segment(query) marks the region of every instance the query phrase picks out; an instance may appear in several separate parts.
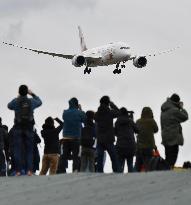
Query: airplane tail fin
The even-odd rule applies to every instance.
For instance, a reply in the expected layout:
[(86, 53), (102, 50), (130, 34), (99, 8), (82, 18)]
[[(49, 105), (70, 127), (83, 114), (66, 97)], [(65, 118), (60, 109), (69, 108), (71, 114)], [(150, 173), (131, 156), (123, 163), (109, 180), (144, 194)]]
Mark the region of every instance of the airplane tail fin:
[(81, 50), (82, 52), (86, 50), (87, 50), (86, 44), (84, 38), (83, 33), (80, 26), (78, 26), (79, 33), (80, 41)]

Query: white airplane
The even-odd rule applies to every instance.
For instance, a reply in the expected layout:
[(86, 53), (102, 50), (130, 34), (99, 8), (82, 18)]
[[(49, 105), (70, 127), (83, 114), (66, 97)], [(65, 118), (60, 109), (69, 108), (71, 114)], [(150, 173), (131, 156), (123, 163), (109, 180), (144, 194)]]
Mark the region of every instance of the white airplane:
[[(152, 56), (159, 55), (165, 53), (170, 52), (179, 47), (177, 47), (170, 50), (165, 51), (156, 53), (157, 54), (141, 55), (143, 56), (135, 55), (132, 51), (132, 50), (128, 44), (121, 42), (110, 43), (106, 45), (90, 49), (87, 49), (82, 31), (80, 27), (78, 26), (80, 41), (81, 48), (81, 52), (77, 54), (71, 55), (57, 53), (39, 50), (25, 47), (12, 44), (13, 43), (10, 43), (2, 42), (7, 45), (21, 48), (35, 52), (39, 54), (41, 53), (43, 54), (47, 54), (52, 56), (55, 57), (55, 56), (60, 57), (67, 59), (71, 59), (72, 63), (75, 67), (80, 67), (85, 66), (84, 73), (84, 74), (88, 73), (89, 75), (91, 72), (91, 68), (89, 67), (106, 66), (116, 64), (116, 69), (112, 72), (115, 74), (120, 74), (121, 72), (121, 68), (125, 68), (125, 62), (130, 61), (128, 60), (133, 60), (133, 65), (138, 68), (142, 68), (146, 66), (147, 64), (147, 57)], [(120, 69), (120, 65), (121, 63), (121, 67)]]

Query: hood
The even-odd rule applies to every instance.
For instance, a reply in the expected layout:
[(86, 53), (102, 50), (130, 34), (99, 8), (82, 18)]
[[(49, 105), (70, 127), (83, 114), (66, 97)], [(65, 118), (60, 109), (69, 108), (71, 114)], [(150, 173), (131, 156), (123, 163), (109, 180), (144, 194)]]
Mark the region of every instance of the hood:
[(162, 112), (164, 112), (168, 110), (179, 106), (178, 103), (174, 102), (169, 98), (167, 98), (166, 102), (162, 104), (161, 109)]
[(153, 118), (153, 113), (150, 107), (144, 107), (141, 114), (141, 118)]

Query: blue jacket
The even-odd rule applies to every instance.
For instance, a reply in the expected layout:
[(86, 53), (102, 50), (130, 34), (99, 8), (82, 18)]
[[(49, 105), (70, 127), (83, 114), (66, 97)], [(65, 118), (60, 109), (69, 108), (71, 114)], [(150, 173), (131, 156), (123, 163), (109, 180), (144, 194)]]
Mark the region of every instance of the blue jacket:
[(63, 116), (64, 123), (63, 132), (63, 136), (75, 139), (79, 139), (81, 136), (82, 123), (84, 123), (86, 119), (86, 117), (85, 112), (84, 112), (80, 110), (74, 105), (70, 104), (70, 105), (69, 109), (65, 110), (64, 109)]
[[(20, 96), (19, 98), (27, 98), (31, 101), (32, 115), (33, 116), (34, 109), (42, 105), (42, 103), (41, 99), (37, 96), (33, 95), (33, 98), (29, 98), (26, 96)], [(18, 98), (15, 98), (10, 102), (8, 103), (8, 107), (10, 110), (14, 110), (15, 112), (15, 117), (19, 111), (19, 107)]]

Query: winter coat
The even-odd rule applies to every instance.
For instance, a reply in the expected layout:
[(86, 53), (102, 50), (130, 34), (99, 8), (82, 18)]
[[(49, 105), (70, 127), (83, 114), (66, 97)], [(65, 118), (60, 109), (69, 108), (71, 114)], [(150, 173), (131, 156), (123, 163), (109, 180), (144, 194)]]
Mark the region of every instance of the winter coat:
[(15, 125), (17, 120), (16, 119), (16, 118), (19, 112), (20, 112), (20, 107), (19, 102), (20, 98), (21, 100), (24, 99), (29, 99), (31, 104), (31, 113), (32, 111), (31, 115), (32, 119), (34, 119), (33, 115), (34, 109), (35, 109), (42, 105), (42, 103), (41, 99), (37, 96), (33, 94), (32, 98), (28, 98), (27, 96), (21, 96), (12, 100), (12, 101), (7, 104), (9, 105), (7, 105), (10, 110), (14, 110), (15, 112), (15, 117), (14, 121)]
[(114, 134), (113, 119), (119, 116), (119, 112), (118, 108), (114, 106), (112, 108), (114, 109), (110, 109), (107, 105), (102, 104), (98, 109), (98, 110), (95, 115), (96, 126), (96, 130), (97, 142), (99, 143), (103, 143), (110, 144), (114, 142), (115, 141)]
[(126, 148), (126, 150), (130, 153), (135, 153), (136, 145), (134, 133), (137, 133), (138, 131), (138, 129), (136, 125), (133, 120), (128, 117), (129, 116), (123, 115), (119, 117), (115, 123), (115, 132), (117, 139), (116, 147), (121, 147)]
[(85, 125), (82, 129), (82, 133), (80, 141), (81, 146), (84, 147), (89, 148), (93, 148), (93, 146), (95, 142), (96, 135), (95, 134), (95, 124), (94, 122), (89, 120), (90, 121), (86, 121)]
[(153, 114), (151, 109), (147, 107), (143, 109), (141, 118), (138, 120), (137, 120), (136, 124), (138, 128), (137, 143), (137, 148), (140, 149), (153, 149), (156, 147), (154, 137), (154, 133), (156, 133), (158, 132), (158, 128), (157, 124), (153, 118)]
[(4, 141), (6, 133), (5, 132), (4, 128), (0, 125), (0, 150), (1, 152), (4, 148)]
[(182, 145), (184, 144), (184, 140), (182, 132), (182, 128), (180, 123), (185, 122), (187, 119), (188, 121), (188, 114), (186, 110), (184, 109), (180, 109), (180, 108), (177, 103), (173, 102), (169, 97), (166, 102), (161, 106), (161, 120), (162, 138), (162, 144), (165, 146)]
[(69, 109), (65, 110), (64, 109), (63, 116), (64, 124), (63, 131), (63, 135), (64, 137), (68, 137), (74, 139), (80, 139), (81, 135), (82, 123), (84, 123), (86, 119), (86, 113), (78, 109), (79, 108), (70, 101)]
[(49, 126), (45, 124), (43, 126), (43, 131), (42, 129), (41, 134), (44, 140), (45, 145), (44, 150), (44, 154), (59, 154), (60, 151), (59, 146), (59, 134), (63, 127), (63, 125), (60, 121), (60, 125), (56, 128), (53, 126)]

